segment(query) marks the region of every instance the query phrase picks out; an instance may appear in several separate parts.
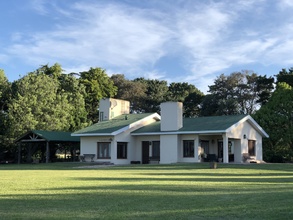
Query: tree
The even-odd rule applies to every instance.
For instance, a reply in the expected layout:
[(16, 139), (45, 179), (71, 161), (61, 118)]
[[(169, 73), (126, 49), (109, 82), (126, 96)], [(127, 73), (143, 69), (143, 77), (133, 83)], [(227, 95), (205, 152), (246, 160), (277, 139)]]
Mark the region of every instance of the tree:
[(11, 82), (10, 84), (3, 70), (1, 68), (0, 70), (0, 112), (2, 113), (6, 111), (7, 109), (7, 105), (11, 91)]
[(276, 83), (284, 82), (288, 84), (292, 87), (293, 87), (293, 67), (292, 67), (287, 71), (286, 69), (282, 69), (279, 73), (279, 74), (276, 75), (277, 81)]
[(66, 131), (70, 130), (72, 106), (69, 104), (67, 94), (62, 94), (58, 93), (59, 85), (58, 81), (44, 74), (30, 73), (14, 83), (13, 87), (14, 89), (13, 96), (8, 106), (10, 134), (14, 137), (18, 136), (29, 130), (37, 129), (38, 130), (47, 130)]
[[(211, 96), (206, 97), (209, 101), (203, 100), (203, 109), (208, 109), (208, 107), (204, 106), (206, 104), (217, 108), (214, 114), (218, 115), (251, 114), (254, 113), (261, 105), (266, 103), (269, 98), (273, 88), (274, 79), (272, 77), (268, 78), (265, 76), (259, 76), (255, 73), (250, 71), (244, 71), (240, 72), (234, 72), (227, 76), (222, 74), (214, 81), (214, 85), (209, 86), (210, 90)], [(216, 103), (210, 103), (210, 101), (214, 101)], [(201, 113), (204, 115), (209, 115), (206, 113)]]
[(258, 112), (253, 116), (264, 129), (270, 135), (269, 139), (264, 141), (264, 159), (269, 162), (279, 162), (288, 161), (292, 160), (293, 156), (293, 91), (292, 87), (288, 84), (283, 82), (284, 83), (278, 83), (276, 89), (272, 95), (270, 99)]
[(193, 85), (189, 84), (185, 82), (181, 83), (177, 83), (173, 82), (168, 87), (168, 98), (171, 102), (172, 101), (184, 102), (185, 98), (189, 96), (191, 94), (195, 92), (201, 92)]
[(146, 84), (139, 81), (135, 81), (127, 80), (123, 74), (115, 74), (111, 76), (112, 81), (113, 80), (114, 84), (117, 88), (117, 94), (113, 97), (116, 98), (130, 101), (131, 112), (141, 112), (144, 110), (140, 107), (143, 106), (143, 102), (146, 98), (147, 85)]
[(7, 137), (8, 134), (6, 124), (7, 126), (7, 110), (11, 92), (11, 84), (8, 80), (3, 70), (0, 69), (0, 161), (5, 160), (11, 159), (11, 155), (9, 153), (9, 149), (10, 141)]
[(204, 94), (198, 90), (194, 91), (196, 92), (191, 93), (185, 98), (183, 103), (184, 109), (184, 117), (196, 117), (200, 115), (201, 109), (201, 104), (204, 97)]
[(139, 82), (145, 85), (146, 87), (146, 92), (141, 103), (142, 104), (141, 108), (143, 112), (159, 112), (160, 110), (160, 104), (168, 100), (168, 88), (167, 81), (162, 80), (162, 81), (155, 79), (150, 79), (138, 78), (133, 81), (135, 82)]
[(107, 75), (105, 70), (100, 68), (90, 68), (90, 70), (88, 71), (82, 72), (77, 75), (80, 75), (80, 84), (84, 86), (86, 91), (85, 98), (86, 109), (88, 113), (88, 120), (94, 123), (98, 121), (98, 112), (99, 100), (106, 97), (114, 97), (117, 91), (117, 89), (113, 82), (108, 75)]

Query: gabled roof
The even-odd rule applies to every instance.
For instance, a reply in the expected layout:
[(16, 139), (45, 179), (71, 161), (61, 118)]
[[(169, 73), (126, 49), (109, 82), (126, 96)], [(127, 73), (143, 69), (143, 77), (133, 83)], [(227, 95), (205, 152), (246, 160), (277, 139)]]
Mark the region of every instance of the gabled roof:
[(192, 133), (196, 134), (200, 134), (207, 133), (205, 134), (223, 133), (228, 132), (240, 123), (247, 121), (264, 137), (268, 137), (268, 134), (253, 120), (251, 116), (247, 115), (231, 115), (227, 116), (212, 116), (208, 117), (186, 118), (183, 119), (183, 127), (176, 131), (169, 131), (165, 132), (160, 130), (160, 122), (156, 122), (141, 128), (131, 133), (134, 135), (149, 135), (169, 133), (184, 134), (188, 134)]
[(110, 120), (106, 121), (99, 122), (90, 126), (75, 132), (70, 135), (75, 136), (109, 136), (115, 135), (134, 126), (142, 120), (146, 120), (150, 118), (155, 118), (160, 121), (160, 116), (156, 113), (144, 113), (142, 114), (133, 114), (121, 115), (114, 118)]
[(78, 137), (73, 137), (71, 136), (71, 132), (53, 131), (35, 130), (31, 130), (15, 140), (15, 142), (35, 142), (42, 141), (61, 142), (80, 142), (80, 138)]

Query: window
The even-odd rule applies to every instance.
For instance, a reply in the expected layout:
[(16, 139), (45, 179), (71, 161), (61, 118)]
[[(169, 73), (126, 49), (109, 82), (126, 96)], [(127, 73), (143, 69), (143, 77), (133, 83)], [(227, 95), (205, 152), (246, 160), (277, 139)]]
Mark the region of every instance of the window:
[(248, 140), (248, 152), (250, 156), (255, 156), (255, 147), (256, 143), (255, 140)]
[(194, 141), (192, 140), (184, 140), (183, 143), (183, 157), (194, 157)]
[(127, 159), (127, 142), (118, 142), (117, 145), (117, 159)]
[(158, 159), (160, 159), (160, 142), (158, 141), (153, 141), (152, 144), (152, 157)]
[(203, 140), (201, 142), (202, 153), (207, 154), (205, 155), (209, 154), (209, 141)]
[(98, 142), (97, 153), (98, 156), (96, 157), (99, 159), (111, 159), (111, 146), (110, 142)]

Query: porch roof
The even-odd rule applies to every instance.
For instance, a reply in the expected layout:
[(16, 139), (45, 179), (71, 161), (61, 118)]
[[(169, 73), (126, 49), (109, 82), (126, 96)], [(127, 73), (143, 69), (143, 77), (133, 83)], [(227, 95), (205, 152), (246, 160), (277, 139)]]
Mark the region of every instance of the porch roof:
[(154, 114), (155, 113), (144, 113), (142, 114), (133, 114), (121, 115), (114, 118), (110, 120), (106, 121), (99, 122), (90, 126), (75, 132), (70, 135), (74, 136), (81, 136), (102, 135), (113, 135), (113, 134), (121, 129), (129, 127), (132, 124), (145, 118)]
[(71, 132), (53, 131), (35, 130), (31, 130), (21, 136), (15, 140), (16, 144), (18, 142), (37, 142), (41, 141), (58, 142), (80, 142), (80, 138), (78, 137), (73, 137), (71, 136)]
[(131, 133), (134, 135), (140, 135), (170, 133), (186, 134), (191, 133), (196, 133), (200, 134), (205, 133), (219, 133), (226, 132), (234, 126), (244, 120), (249, 120), (254, 128), (260, 132), (264, 137), (268, 136), (256, 122), (248, 115), (231, 115), (227, 116), (211, 116), (207, 117), (187, 118), (183, 118), (183, 126), (181, 129), (172, 131), (164, 132), (160, 130), (160, 123), (159, 121), (146, 126), (139, 129)]

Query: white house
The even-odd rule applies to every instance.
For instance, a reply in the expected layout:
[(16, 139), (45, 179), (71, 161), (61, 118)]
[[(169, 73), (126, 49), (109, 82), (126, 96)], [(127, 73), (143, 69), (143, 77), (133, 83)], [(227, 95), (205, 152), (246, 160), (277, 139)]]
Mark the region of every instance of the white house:
[(167, 102), (161, 104), (161, 115), (155, 113), (133, 114), (129, 114), (129, 102), (110, 98), (100, 102), (100, 121), (92, 126), (82, 129), (73, 133), (72, 136), (79, 136), (81, 145), (80, 149), (85, 161), (106, 162), (117, 164), (142, 163), (158, 163), (165, 164), (183, 162), (198, 162), (215, 160), (225, 163), (233, 162), (240, 163), (251, 161), (257, 162), (262, 160), (262, 138), (269, 136), (257, 123), (251, 116), (247, 115), (220, 116), (189, 118), (183, 118), (183, 108), (182, 103), (176, 102)]

